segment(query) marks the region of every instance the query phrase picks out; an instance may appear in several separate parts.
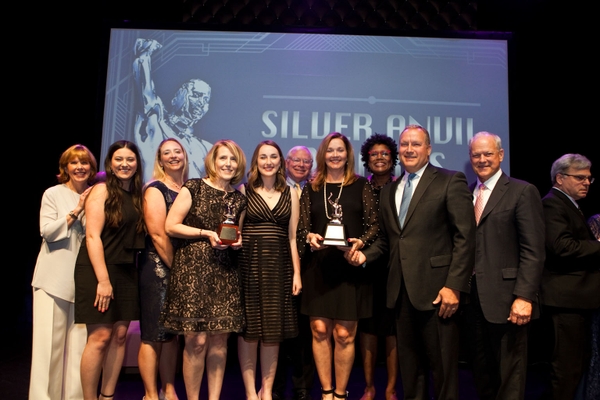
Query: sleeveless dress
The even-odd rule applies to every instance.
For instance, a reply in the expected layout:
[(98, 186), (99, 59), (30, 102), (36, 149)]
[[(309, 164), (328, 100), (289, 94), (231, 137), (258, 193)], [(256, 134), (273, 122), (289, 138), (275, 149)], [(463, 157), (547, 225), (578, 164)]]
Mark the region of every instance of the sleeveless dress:
[(297, 316), (295, 298), (292, 294), (293, 267), (289, 242), (288, 226), (291, 215), (291, 190), (287, 184), (276, 205), (272, 210), (262, 197), (252, 189), (246, 188), (248, 203), (243, 228), (243, 244), (240, 255), (240, 268), (245, 309), (246, 327), (242, 336), (247, 340), (261, 340), (265, 343), (278, 343), (284, 340), (298, 335)]
[[(303, 290), (301, 312), (310, 316), (355, 321), (372, 316), (372, 284), (365, 282), (362, 267), (351, 266), (343, 256), (343, 251), (333, 246), (312, 253), (305, 239), (310, 231), (324, 236), (325, 230), (333, 211), (325, 197), (332, 193), (332, 199), (338, 198), (341, 184), (325, 184), (319, 191), (315, 192), (309, 182), (302, 193), (300, 204), (300, 217), (297, 238), (298, 247), (301, 258)], [(360, 177), (354, 183), (343, 187), (339, 202), (342, 207), (342, 222), (345, 226), (347, 238), (360, 238), (367, 248), (376, 238), (379, 227), (377, 221), (377, 206), (372, 187), (364, 177)]]
[(109, 308), (103, 313), (93, 306), (96, 296), (98, 282), (90, 260), (85, 239), (82, 243), (75, 266), (75, 322), (90, 324), (109, 324), (119, 321), (127, 321), (138, 320), (140, 316), (136, 259), (137, 255), (144, 247), (144, 233), (135, 231), (139, 215), (134, 206), (132, 196), (128, 191), (121, 189), (122, 195), (121, 211), (123, 218), (118, 227), (109, 227), (105, 225), (101, 233), (101, 237), (104, 249), (105, 261), (113, 291), (114, 298), (110, 302)]
[[(181, 245), (175, 252), (164, 310), (161, 315), (161, 322), (167, 330), (180, 334), (188, 332), (212, 332), (216, 333), (239, 332), (244, 328), (243, 306), (241, 296), (241, 285), (237, 263), (237, 251), (230, 248), (219, 250), (212, 248), (209, 239), (204, 238), (183, 240)], [(224, 199), (229, 202), (237, 224), (240, 214), (246, 209), (246, 197), (237, 190), (229, 193), (213, 188), (201, 179), (190, 179), (185, 184), (191, 194), (192, 204), (183, 224), (201, 229), (216, 231), (225, 218), (226, 209)]]
[[(159, 342), (172, 340), (175, 335), (166, 331), (166, 329), (159, 322), (160, 315), (164, 305), (167, 289), (169, 283), (171, 272), (170, 268), (166, 266), (160, 258), (152, 241), (150, 235), (146, 235), (145, 251), (141, 254), (139, 262), (139, 285), (140, 307), (141, 311), (140, 320), (140, 325), (141, 339), (147, 341)], [(149, 183), (147, 189), (151, 187), (159, 190), (163, 196), (165, 201), (167, 214), (170, 209), (178, 193), (170, 189), (162, 181), (154, 181)], [(177, 239), (172, 238), (171, 241), (175, 250)]]

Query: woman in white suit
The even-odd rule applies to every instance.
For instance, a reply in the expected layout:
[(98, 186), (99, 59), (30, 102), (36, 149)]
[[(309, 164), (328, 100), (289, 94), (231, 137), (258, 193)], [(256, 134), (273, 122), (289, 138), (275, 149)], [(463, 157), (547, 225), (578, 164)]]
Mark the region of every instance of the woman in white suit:
[(32, 357), (29, 399), (42, 400), (79, 400), (83, 397), (80, 376), (80, 361), (87, 337), (86, 327), (82, 324), (74, 324), (74, 267), (81, 243), (85, 236), (84, 203), (97, 170), (96, 160), (91, 152), (83, 145), (77, 144), (68, 148), (60, 157), (58, 178), (59, 184), (51, 187), (43, 193), (40, 212), (40, 233), (43, 239), (35, 268), (32, 282), (33, 292), (33, 320)]

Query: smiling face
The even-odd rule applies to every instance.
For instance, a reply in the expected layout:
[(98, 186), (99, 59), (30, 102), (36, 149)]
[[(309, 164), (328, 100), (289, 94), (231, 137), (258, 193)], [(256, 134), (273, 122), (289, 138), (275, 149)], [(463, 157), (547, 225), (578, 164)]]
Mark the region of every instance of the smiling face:
[(471, 143), (469, 152), (471, 164), (473, 170), (479, 179), (480, 182), (485, 182), (495, 174), (500, 169), (500, 165), (504, 157), (504, 153), (503, 149), (499, 149), (493, 136), (485, 135), (474, 138)]
[(257, 165), (259, 173), (264, 177), (270, 177), (275, 176), (278, 172), (281, 166), (281, 158), (278, 151), (275, 147), (268, 145), (263, 145), (259, 150), (257, 161)]
[(114, 175), (120, 180), (124, 183), (128, 183), (133, 177), (137, 171), (138, 166), (138, 162), (136, 156), (134, 152), (128, 148), (124, 148), (119, 149), (114, 152), (111, 161), (111, 170)]
[(343, 140), (339, 138), (335, 138), (330, 141), (325, 153), (325, 161), (327, 168), (329, 172), (340, 171), (344, 171), (348, 156), (347, 151), (345, 144)]
[(431, 146), (424, 131), (417, 128), (409, 128), (402, 133), (399, 139), (399, 147), (400, 161), (407, 172), (412, 173), (416, 172), (426, 165), (429, 160), (429, 157), (431, 153)]
[(176, 141), (169, 140), (164, 143), (161, 147), (159, 164), (164, 168), (165, 172), (171, 171), (173, 172), (181, 170), (185, 167), (185, 155), (180, 145)]
[(303, 149), (298, 149), (290, 154), (286, 161), (286, 167), (287, 175), (297, 183), (307, 180), (310, 174), (313, 163), (312, 155), (307, 151)]
[(66, 167), (66, 171), (69, 177), (69, 180), (74, 184), (86, 184), (90, 176), (91, 172), (91, 166), (89, 161), (83, 161), (78, 158), (80, 157), (73, 157), (68, 163)]
[(389, 147), (383, 144), (378, 143), (378, 144), (373, 145), (369, 151), (368, 168), (374, 175), (381, 176), (389, 175), (391, 173), (392, 165), (392, 160), (391, 153)]
[(215, 166), (216, 178), (223, 181), (228, 182), (234, 177), (238, 167), (238, 161), (234, 154), (228, 148), (224, 146), (220, 146), (217, 151), (215, 162)]

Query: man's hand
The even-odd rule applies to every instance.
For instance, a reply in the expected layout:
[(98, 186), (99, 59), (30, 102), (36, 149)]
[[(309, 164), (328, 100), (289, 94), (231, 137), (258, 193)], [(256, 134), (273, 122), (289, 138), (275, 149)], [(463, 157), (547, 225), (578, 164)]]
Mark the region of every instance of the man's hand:
[(517, 297), (512, 304), (509, 316), (507, 320), (514, 324), (521, 325), (527, 324), (531, 321), (532, 309), (532, 304), (531, 300), (526, 299), (522, 297)]
[(453, 315), (457, 311), (459, 303), (460, 296), (460, 292), (456, 290), (444, 287), (438, 292), (438, 295), (433, 302), (434, 305), (441, 303), (440, 308), (438, 315), (443, 318), (447, 318)]

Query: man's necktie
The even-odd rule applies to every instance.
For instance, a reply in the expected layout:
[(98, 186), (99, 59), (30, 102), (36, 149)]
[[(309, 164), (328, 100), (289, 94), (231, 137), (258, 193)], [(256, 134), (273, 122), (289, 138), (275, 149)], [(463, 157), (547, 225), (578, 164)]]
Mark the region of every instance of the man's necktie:
[(301, 197), (302, 189), (299, 184), (300, 183), (295, 183), (294, 186), (294, 188), (299, 198)]
[(414, 173), (410, 173), (406, 182), (401, 200), (400, 210), (399, 213), (399, 218), (400, 226), (402, 229), (407, 211), (412, 195), (412, 185), (411, 180), (417, 175)]
[(485, 189), (485, 185), (480, 183), (479, 187), (479, 191), (475, 202), (474, 208), (476, 223), (478, 226), (484, 207), (484, 197), (483, 193)]

